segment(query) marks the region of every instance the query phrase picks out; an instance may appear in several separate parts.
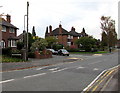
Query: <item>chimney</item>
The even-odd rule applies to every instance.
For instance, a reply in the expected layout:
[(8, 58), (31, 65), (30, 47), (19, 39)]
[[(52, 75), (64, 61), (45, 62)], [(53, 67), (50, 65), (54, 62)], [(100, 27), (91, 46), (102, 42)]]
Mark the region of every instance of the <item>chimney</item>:
[(72, 26), (71, 31), (75, 31), (75, 28), (73, 27)]
[(61, 36), (62, 32), (62, 25), (60, 23), (59, 28), (59, 33)]
[(10, 23), (11, 23), (11, 17), (8, 13), (6, 16), (6, 20)]
[(52, 26), (50, 25), (49, 27), (50, 35), (52, 35)]

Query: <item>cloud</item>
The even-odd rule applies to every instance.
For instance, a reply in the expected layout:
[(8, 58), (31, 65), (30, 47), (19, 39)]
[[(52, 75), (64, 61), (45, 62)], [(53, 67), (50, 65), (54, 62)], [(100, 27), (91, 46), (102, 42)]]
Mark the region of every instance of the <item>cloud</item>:
[[(101, 38), (100, 19), (100, 18), (102, 15), (109, 16), (116, 21), (116, 26), (118, 22), (117, 21), (118, 19), (117, 14), (118, 10), (117, 12), (118, 5), (117, 7), (118, 1), (116, 0), (117, 1), (111, 0), (29, 0), (29, 31), (31, 32), (33, 26), (35, 26), (36, 32), (38, 36), (43, 37), (45, 37), (44, 36), (46, 29), (47, 26), (52, 25), (54, 30), (56, 28), (57, 28), (61, 20), (62, 27), (69, 31), (73, 25), (75, 27), (77, 32), (81, 32), (83, 27), (85, 28), (87, 33), (94, 36), (96, 38)], [(24, 23), (24, 16), (26, 13), (27, 9), (26, 4), (27, 6), (27, 0), (2, 0), (1, 2), (2, 8), (0, 8), (0, 13), (10, 14), (12, 18), (12, 23), (19, 28), (18, 32), (18, 36), (21, 32), (22, 34)], [(117, 26), (116, 27), (117, 29)]]

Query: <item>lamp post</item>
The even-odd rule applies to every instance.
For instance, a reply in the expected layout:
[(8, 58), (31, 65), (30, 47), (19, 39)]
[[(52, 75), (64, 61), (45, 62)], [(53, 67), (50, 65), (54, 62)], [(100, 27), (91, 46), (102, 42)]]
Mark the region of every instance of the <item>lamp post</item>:
[(29, 2), (27, 2), (27, 42), (26, 42), (27, 44), (26, 48), (27, 48), (26, 52), (27, 50), (27, 61), (28, 59), (28, 23), (29, 17), (28, 19), (29, 15)]

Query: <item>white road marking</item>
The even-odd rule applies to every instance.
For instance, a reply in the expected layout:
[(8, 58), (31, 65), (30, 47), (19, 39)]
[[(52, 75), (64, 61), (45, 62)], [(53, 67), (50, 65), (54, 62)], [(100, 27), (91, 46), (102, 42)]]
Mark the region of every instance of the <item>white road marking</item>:
[(96, 70), (100, 70), (97, 68), (92, 69), (95, 71)]
[(69, 68), (66, 68), (62, 69), (50, 72), (52, 73), (59, 72), (67, 69)]
[(50, 66), (45, 66), (43, 67), (35, 69), (37, 70), (41, 70), (47, 67), (48, 67)]
[(3, 83), (9, 82), (14, 80), (16, 79), (9, 79), (11, 80), (0, 81), (0, 84)]
[(86, 67), (79, 66), (81, 67), (77, 67), (76, 69), (82, 69)]
[(42, 73), (38, 74), (29, 76), (25, 76), (24, 78), (28, 78), (37, 76), (44, 75), (47, 73)]
[(54, 71), (52, 70), (56, 70), (60, 67), (58, 67), (56, 68), (48, 69)]

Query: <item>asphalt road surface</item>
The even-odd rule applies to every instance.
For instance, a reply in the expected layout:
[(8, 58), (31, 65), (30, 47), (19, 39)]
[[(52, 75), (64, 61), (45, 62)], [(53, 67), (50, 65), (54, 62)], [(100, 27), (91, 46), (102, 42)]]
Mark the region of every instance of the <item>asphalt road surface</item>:
[[(116, 52), (114, 53), (102, 55), (75, 55), (73, 54), (69, 56), (70, 60), (72, 58), (79, 59), (73, 62), (60, 63), (55, 65), (50, 66), (46, 66), (37, 68), (26, 69), (22, 70), (5, 72), (2, 72), (2, 81), (0, 81), (0, 84), (2, 84), (2, 91), (81, 91), (89, 85), (100, 73), (106, 69), (108, 69), (118, 65), (118, 53)], [(57, 58), (59, 58), (58, 56)]]

